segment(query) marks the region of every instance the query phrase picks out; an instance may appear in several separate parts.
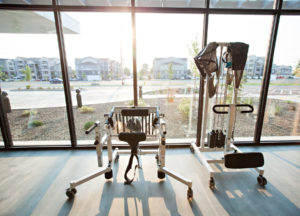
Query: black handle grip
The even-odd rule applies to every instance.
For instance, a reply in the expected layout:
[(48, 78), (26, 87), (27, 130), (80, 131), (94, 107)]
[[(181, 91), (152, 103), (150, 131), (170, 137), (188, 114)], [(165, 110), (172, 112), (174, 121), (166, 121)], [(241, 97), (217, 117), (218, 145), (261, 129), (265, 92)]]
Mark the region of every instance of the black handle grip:
[[(114, 127), (113, 118), (112, 118), (114, 114), (114, 106), (111, 111), (108, 115), (108, 117), (105, 123), (106, 124), (110, 125), (112, 128)], [(104, 115), (107, 116), (107, 114)]]
[(249, 104), (238, 104), (235, 106), (240, 107), (247, 107), (251, 109), (247, 110), (242, 110), (241, 113), (252, 113), (254, 110), (253, 106)]
[(88, 134), (96, 128), (100, 123), (99, 121), (96, 121), (90, 128), (85, 131), (85, 134)]
[(226, 114), (229, 112), (227, 111), (217, 111), (216, 108), (221, 107), (229, 107), (229, 105), (227, 104), (218, 104), (213, 106), (213, 111), (218, 114)]
[[(220, 111), (216, 110), (216, 108), (223, 107), (228, 107), (231, 105), (227, 104), (218, 104), (213, 106), (213, 111), (218, 114), (228, 114), (228, 111)], [(239, 111), (242, 113), (252, 113), (254, 110), (253, 106), (249, 104), (237, 104), (236, 107), (247, 107), (251, 109), (245, 110)]]

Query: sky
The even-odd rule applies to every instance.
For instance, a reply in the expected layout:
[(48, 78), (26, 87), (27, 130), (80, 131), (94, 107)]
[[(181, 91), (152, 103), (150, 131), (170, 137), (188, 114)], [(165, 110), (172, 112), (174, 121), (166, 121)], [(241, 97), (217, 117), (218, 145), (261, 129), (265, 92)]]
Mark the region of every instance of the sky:
[[(64, 34), (68, 64), (74, 69), (74, 58), (82, 58), (88, 56), (99, 58), (108, 58), (119, 61), (123, 58), (123, 63), (124, 67), (132, 68), (132, 41), (131, 18), (130, 13), (99, 13), (71, 12), (68, 15), (72, 17), (80, 23), (80, 34)], [(191, 58), (188, 48), (193, 40), (197, 37), (200, 45), (202, 44), (202, 33), (203, 15), (197, 14), (151, 14), (147, 13), (143, 14), (137, 13), (136, 18), (137, 60), (138, 71), (145, 62), (151, 67), (154, 58), (165, 57)], [(210, 15), (209, 22), (208, 42), (214, 41), (221, 42), (244, 42), (249, 44), (249, 51), (248, 55), (265, 56), (266, 52), (271, 28), (272, 16), (234, 15)], [(18, 56), (25, 57), (59, 57), (57, 38), (56, 34), (6, 34), (0, 33), (0, 58), (14, 58)], [(292, 16), (281, 17), (281, 20), (274, 60), (274, 64), (290, 65), (294, 67), (300, 58), (300, 30), (299, 25), (300, 21), (300, 17)]]

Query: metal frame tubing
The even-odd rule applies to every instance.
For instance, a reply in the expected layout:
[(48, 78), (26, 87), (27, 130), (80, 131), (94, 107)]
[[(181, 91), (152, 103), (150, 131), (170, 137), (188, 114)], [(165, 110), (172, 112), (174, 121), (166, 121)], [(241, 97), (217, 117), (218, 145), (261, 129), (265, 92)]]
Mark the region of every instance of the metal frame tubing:
[[(204, 77), (200, 75), (199, 93), (198, 104), (198, 114), (197, 129), (197, 133), (196, 144), (199, 148), (201, 140), (202, 136), (201, 132), (202, 130), (203, 111), (203, 105), (204, 87)], [(208, 12), (210, 1), (211, 0), (206, 0), (205, 3), (206, 9), (207, 9), (204, 15), (203, 24), (203, 29), (202, 48), (203, 48), (207, 45), (208, 27), (209, 14)]]
[[(280, 19), (280, 12), (279, 12), (273, 16), (272, 28), (271, 30), (268, 49), (267, 53), (267, 57), (265, 61), (264, 72), (262, 83), (262, 85), (260, 95), (260, 99), (258, 111), (258, 117), (256, 123), (255, 131), (254, 136), (254, 141), (257, 145), (258, 144), (260, 143), (263, 126), (263, 124), (265, 113), (266, 103), (267, 101), (270, 78), (272, 70), (273, 59), (276, 43)], [(275, 1), (276, 9), (277, 9), (281, 10), (282, 4), (282, 0), (277, 0)]]
[(132, 55), (133, 65), (133, 84), (134, 102), (134, 106), (138, 106), (138, 102), (137, 97), (138, 99), (137, 90), (138, 87), (137, 82), (137, 67), (136, 56), (137, 52), (136, 45), (136, 27), (135, 10), (135, 0), (131, 0), (132, 10), (131, 10), (132, 28)]
[[(74, 118), (73, 111), (71, 93), (70, 85), (69, 81), (67, 63), (67, 59), (65, 50), (64, 39), (62, 24), (61, 15), (60, 17), (60, 12), (56, 10), (54, 10), (55, 22), (56, 30), (58, 41), (60, 57), (63, 82), (65, 97), (67, 113), (68, 119), (70, 136), (72, 147), (76, 147), (77, 143)], [(53, 4), (56, 5), (57, 1), (58, 0), (53, 0)]]

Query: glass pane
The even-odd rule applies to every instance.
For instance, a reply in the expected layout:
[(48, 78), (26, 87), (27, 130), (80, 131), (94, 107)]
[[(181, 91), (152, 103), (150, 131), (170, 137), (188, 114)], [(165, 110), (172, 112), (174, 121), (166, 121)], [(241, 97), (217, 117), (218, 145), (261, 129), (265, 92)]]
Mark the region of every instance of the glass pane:
[(294, 10), (296, 9), (300, 9), (300, 1), (298, 0), (283, 0), (283, 4), (282, 8), (285, 9), (294, 9)]
[(190, 8), (203, 8), (205, 3), (205, 1), (203, 0), (136, 0), (136, 7), (171, 7)]
[(299, 36), (300, 38), (300, 29), (298, 28), (300, 21), (300, 16), (281, 16), (280, 23), (273, 64), (266, 109), (262, 134), (262, 140), (300, 140), (300, 50), (296, 48), (300, 47)]
[(274, 8), (274, 0), (253, 0), (249, 1), (239, 0), (211, 0), (210, 3), (210, 8), (235, 8), (254, 9), (270, 9)]
[(140, 105), (159, 106), (162, 114), (164, 112), (167, 126), (167, 133), (168, 138), (187, 138), (185, 137), (195, 138), (196, 134), (198, 97), (199, 82), (198, 73), (193, 62), (193, 58), (199, 51), (201, 47), (202, 35), (202, 27), (203, 15), (162, 14), (137, 14), (136, 18), (137, 36), (137, 57), (138, 79), (138, 85), (142, 92), (142, 98), (138, 100)]
[[(15, 145), (31, 144), (34, 145), (46, 145), (52, 143), (56, 145), (61, 144), (70, 144), (70, 138), (68, 126), (63, 87), (61, 80), (61, 71), (57, 40), (53, 13), (48, 12), (26, 11), (5, 11), (1, 10), (0, 14), (14, 16), (15, 19), (0, 20), (0, 28), (2, 31), (0, 35), (1, 47), (0, 51), (1, 85), (2, 91), (6, 92), (6, 97), (10, 104), (11, 108), (11, 112), (8, 111), (8, 117), (13, 140)], [(77, 31), (68, 25), (63, 26), (71, 32)], [(50, 81), (54, 79), (60, 80), (59, 84), (54, 84)], [(66, 140), (63, 142), (59, 142), (55, 140)], [(33, 25), (39, 23), (37, 27)], [(8, 33), (3, 33), (4, 29)], [(76, 23), (74, 19), (72, 24)], [(26, 26), (22, 25), (26, 22)]]
[[(256, 121), (262, 77), (264, 65), (264, 60), (268, 44), (269, 37), (269, 33), (268, 29), (271, 29), (271, 24), (272, 18), (271, 16), (229, 15), (211, 15), (209, 21), (209, 25), (208, 42), (241, 42), (249, 44), (248, 57), (245, 67), (244, 74), (238, 94), (238, 102), (241, 103), (251, 104), (254, 108), (254, 112), (250, 114), (241, 114), (237, 113), (234, 135), (235, 135), (236, 140), (253, 140), (254, 132)], [(213, 115), (210, 111), (209, 118), (209, 130), (212, 130), (213, 120)], [(223, 23), (230, 23), (230, 28)], [(213, 104), (215, 100), (211, 99), (211, 104)], [(223, 125), (224, 129), (227, 125)]]
[(60, 0), (59, 3), (61, 5), (68, 5), (85, 6), (130, 6), (131, 4), (131, 0)]
[(52, 0), (41, 0), (43, 1), (39, 0), (1, 0), (0, 3), (1, 4), (16, 4), (29, 5), (33, 4), (31, 5), (50, 5), (52, 4)]
[[(85, 139), (94, 140), (94, 134), (86, 135), (84, 132), (90, 123), (99, 120), (104, 123), (104, 114), (108, 114), (113, 106), (128, 105), (133, 104), (132, 54), (131, 17), (130, 13), (77, 13), (68, 13), (69, 16), (77, 20), (80, 24), (80, 34), (64, 34), (65, 40), (68, 65), (70, 69), (70, 85), (72, 89), (72, 94), (77, 137), (80, 144), (90, 144), (94, 142), (80, 141)], [(76, 90), (80, 89), (80, 95), (83, 107), (78, 108)], [(65, 18), (63, 22), (65, 25)]]

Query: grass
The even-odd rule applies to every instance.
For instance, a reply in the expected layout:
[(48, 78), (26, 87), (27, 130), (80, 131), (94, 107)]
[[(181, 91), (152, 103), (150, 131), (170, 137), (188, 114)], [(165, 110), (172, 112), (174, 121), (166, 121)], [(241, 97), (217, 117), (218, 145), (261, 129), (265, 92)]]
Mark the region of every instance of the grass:
[(82, 106), (80, 109), (80, 113), (93, 113), (95, 109), (92, 107), (86, 106)]

